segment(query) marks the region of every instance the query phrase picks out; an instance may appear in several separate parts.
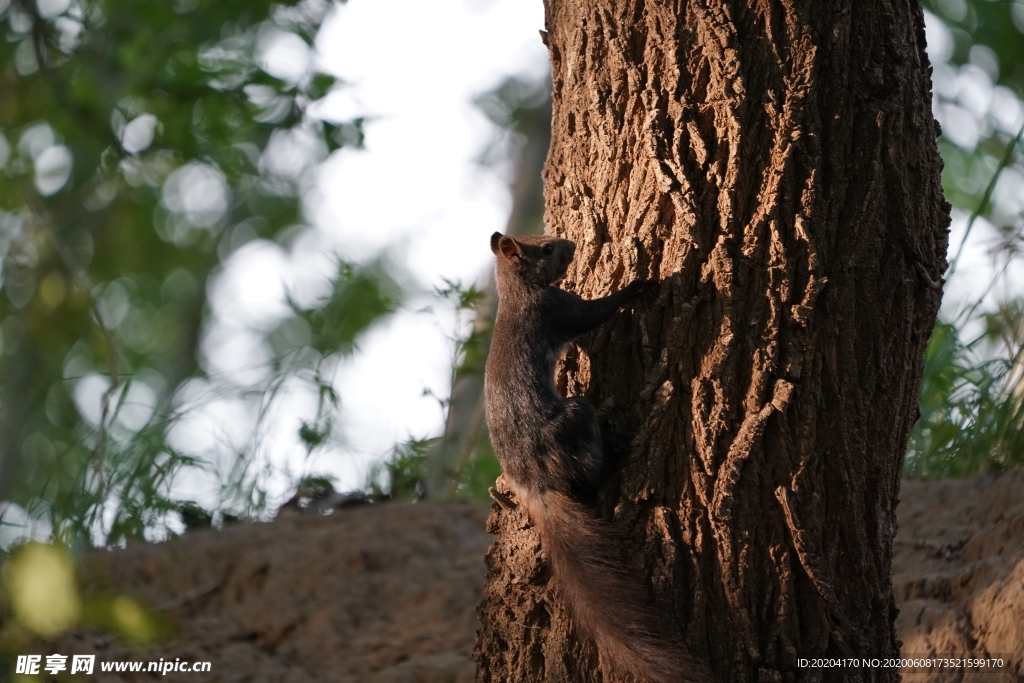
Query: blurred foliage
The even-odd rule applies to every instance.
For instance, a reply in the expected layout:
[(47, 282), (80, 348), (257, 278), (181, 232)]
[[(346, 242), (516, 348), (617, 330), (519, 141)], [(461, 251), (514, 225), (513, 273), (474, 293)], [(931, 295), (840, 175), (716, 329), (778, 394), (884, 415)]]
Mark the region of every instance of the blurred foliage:
[[(358, 269), (348, 263), (341, 263), (333, 283), (331, 295), (315, 308), (303, 308), (289, 299), (293, 316), (282, 323), (271, 333), (271, 341), (282, 357), (308, 346), (323, 355), (339, 352), (348, 354), (354, 350), (357, 337), (378, 319), (394, 310), (398, 288), (387, 274), (387, 269), (379, 265)], [(321, 395), (329, 391), (329, 387), (320, 386)], [(304, 325), (309, 330), (297, 329), (296, 325)], [(306, 344), (294, 344), (295, 337)]]
[[(372, 499), (420, 500), (427, 497), (427, 477), (431, 463), (432, 452), (441, 437), (427, 439), (414, 439), (396, 445), (387, 458), (370, 470), (369, 487)], [(488, 492), (502, 471), (484, 430), (479, 436), (474, 448), (460, 464), (458, 471), (451, 472), (448, 481), (450, 488), (442, 495), (435, 496), (440, 500), (457, 500), (478, 503), (488, 502), (490, 497)]]
[[(476, 96), (472, 102), (494, 126), (494, 133), (478, 155), (477, 163), (484, 167), (492, 168), (508, 163), (517, 164), (533, 178), (536, 167), (528, 161), (524, 164), (521, 157), (531, 142), (546, 155), (550, 140), (551, 108), (551, 83), (549, 78), (538, 79), (527, 76), (512, 75), (504, 79), (495, 87)], [(542, 215), (538, 214), (534, 218), (542, 225)]]
[(429, 458), (427, 454), (436, 439), (412, 439), (396, 445), (385, 459), (371, 468), (369, 475), (369, 486), (372, 496), (379, 499), (420, 500), (426, 496), (426, 477)]
[[(1024, 463), (1024, 413), (1021, 357), (1024, 352), (1024, 299), (1006, 276), (1019, 268), (1024, 242), (1024, 103), (1024, 0), (927, 0), (929, 49), (933, 68), (934, 109), (944, 131), (939, 146), (945, 165), (942, 181), (958, 227), (951, 240), (946, 292), (966, 299), (946, 302), (927, 350), (921, 393), (921, 417), (911, 434), (904, 472), (911, 477), (969, 476)], [(960, 267), (968, 237), (981, 235), (990, 265), (985, 281), (979, 281), (977, 267), (972, 272)]]
[(1020, 39), (1024, 31), (1024, 4), (1019, 0), (923, 0), (923, 6), (944, 21), (951, 30), (954, 42), (950, 62), (959, 65), (971, 62), (971, 49), (979, 45), (987, 47), (995, 53), (1001, 77), (999, 81), (1011, 86), (1019, 93), (1024, 93), (1024, 42)]
[[(369, 488), (375, 496), (411, 500), (429, 497), (436, 500), (463, 500), (483, 502), (489, 499), (488, 489), (501, 472), (485, 429), (481, 388), (487, 351), (494, 319), (485, 306), (487, 293), (475, 287), (445, 279), (445, 286), (437, 288), (434, 293), (438, 304), (448, 306), (454, 315), (454, 328), (448, 335), (451, 350), (449, 396), (434, 396), (444, 415), (446, 428), (442, 435), (434, 438), (413, 439), (396, 445), (388, 457), (369, 472)], [(468, 388), (471, 392), (463, 406), (459, 394)], [(453, 412), (464, 409), (467, 414), (460, 419)]]
[(0, 570), (0, 679), (10, 681), (16, 657), (37, 648), (41, 649), (72, 627), (83, 627), (94, 633), (109, 634), (124, 643), (135, 646), (147, 646), (175, 635), (175, 625), (165, 616), (128, 596), (109, 592), (84, 593), (79, 589), (74, 558), (62, 545), (28, 543), (16, 547)]
[[(36, 520), (48, 521), (56, 539), (116, 543), (161, 526), (192, 503), (171, 496), (171, 480), (184, 469), (210, 466), (169, 443), (168, 434), (190, 408), (175, 397), (195, 379), (208, 379), (196, 356), (208, 312), (207, 282), (234, 251), (255, 239), (276, 240), (286, 248), (305, 229), (301, 199), (315, 165), (340, 146), (362, 144), (362, 119), (333, 123), (310, 116), (309, 107), (339, 86), (331, 75), (317, 72), (308, 56), (296, 69), (276, 69), (265, 56), (275, 41), (303, 45), (307, 52), (330, 6), (326, 0), (303, 0), (294, 6), (261, 0), (0, 0), (0, 187), (0, 500), (15, 503)], [(295, 378), (315, 384), (321, 399), (317, 415), (303, 426), (300, 437), (309, 452), (327, 443), (338, 401), (325, 374), (338, 354), (350, 353), (359, 334), (398, 304), (398, 287), (378, 268), (340, 264), (330, 293), (314, 305), (291, 303), (290, 314), (264, 336), (273, 353), (263, 382), (238, 389), (251, 404), (267, 409), (277, 390)], [(222, 476), (224, 507), (248, 514), (265, 504), (251, 442)]]
[[(422, 442), (411, 442), (394, 451), (392, 461), (399, 467), (395, 474), (401, 479), (409, 467), (417, 468), (419, 485), (428, 497), (437, 500), (463, 499), (480, 502), (488, 500), (488, 490), (501, 470), (491, 446), (484, 419), (483, 372), (490, 341), (497, 299), (492, 282), (483, 290), (447, 281), (445, 286), (436, 290), (435, 295), (453, 307), (456, 321), (454, 331), (449, 336), (452, 352), (449, 396), (437, 399), (445, 417), (445, 428), (440, 437)], [(551, 104), (549, 79), (514, 75), (506, 78), (494, 88), (477, 96), (473, 102), (495, 126), (493, 135), (476, 160), (480, 166), (504, 174), (512, 196), (512, 206), (505, 232), (514, 235), (539, 233), (543, 231), (543, 194), (542, 169), (550, 142)]]
[(478, 96), (473, 102), (495, 126), (495, 133), (476, 160), (484, 168), (499, 169), (503, 164), (509, 167), (508, 180), (513, 202), (505, 233), (510, 235), (539, 234), (544, 231), (543, 167), (550, 144), (551, 130), (551, 78), (538, 79), (525, 76), (511, 76), (500, 82), (497, 87)]
[(10, 596), (10, 609), (15, 620), (31, 632), (42, 637), (54, 637), (79, 621), (82, 609), (75, 580), (74, 564), (69, 554), (59, 546), (30, 543), (20, 548), (2, 568), (2, 585), (5, 595)]
[[(925, 0), (924, 6), (931, 14), (928, 23), (929, 51), (932, 63), (935, 113), (943, 128), (940, 149), (945, 164), (943, 182), (947, 198), (957, 208), (983, 217), (1002, 230), (1006, 241), (1001, 247), (1019, 252), (1021, 204), (1008, 195), (1020, 194), (1014, 186), (1024, 175), (1019, 144), (1024, 125), (1024, 109), (1020, 100), (1024, 95), (1024, 3), (1019, 0)], [(949, 251), (954, 258), (959, 255), (961, 244), (953, 243)]]
[[(500, 470), (485, 428), (482, 394), (462, 409), (468, 411), (463, 429), (455, 430), (450, 428), (454, 423), (452, 412), (456, 409), (454, 399), (460, 386), (469, 380), (482, 390), (485, 363), (493, 326), (493, 316), (486, 307), (486, 293), (474, 286), (465, 287), (459, 283), (446, 280), (445, 286), (436, 290), (436, 295), (451, 304), (456, 314), (456, 331), (449, 336), (452, 350), (450, 384), (453, 393), (447, 398), (439, 401), (445, 415), (446, 430), (439, 439), (435, 451), (448, 454), (443, 461), (434, 463), (441, 471), (441, 477), (444, 483), (433, 497), (443, 499), (459, 498), (480, 502), (488, 499), (487, 489), (492, 485)], [(490, 472), (495, 476), (487, 479)]]
[[(453, 307), (456, 317), (456, 331), (448, 337), (452, 349), (450, 382), (453, 386), (463, 377), (469, 375), (483, 377), (489, 340), (494, 322), (479, 314), (486, 298), (486, 293), (474, 285), (467, 287), (458, 282), (444, 279), (445, 286), (436, 289), (435, 293), (439, 300), (446, 301)], [(450, 399), (439, 399), (442, 407), (450, 407)]]
[(1024, 464), (1024, 385), (1021, 380), (1024, 369), (1024, 312), (1017, 301), (1016, 308), (1005, 307), (996, 313), (985, 316), (987, 328), (984, 334), (967, 344), (961, 343), (957, 328), (949, 323), (938, 323), (926, 352), (926, 370), (921, 389), (921, 417), (911, 436), (904, 473), (912, 477), (953, 477), (974, 475)]

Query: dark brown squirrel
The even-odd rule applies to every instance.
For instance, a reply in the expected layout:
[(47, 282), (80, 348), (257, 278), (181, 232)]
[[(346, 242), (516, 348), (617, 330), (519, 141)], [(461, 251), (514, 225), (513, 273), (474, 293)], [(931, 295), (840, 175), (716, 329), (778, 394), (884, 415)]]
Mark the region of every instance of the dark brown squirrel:
[(626, 568), (612, 527), (600, 518), (591, 502), (606, 471), (597, 414), (583, 398), (561, 398), (554, 385), (554, 366), (562, 348), (573, 338), (596, 328), (651, 285), (639, 279), (610, 296), (588, 301), (555, 286), (564, 276), (575, 254), (575, 244), (569, 240), (543, 236), (512, 238), (494, 232), (489, 245), (495, 254), (498, 309), (485, 374), (486, 413), (492, 442), (505, 476), (538, 532), (557, 594), (564, 600), (578, 632), (596, 644), (604, 671), (628, 680), (653, 683), (711, 680), (704, 667), (692, 658)]

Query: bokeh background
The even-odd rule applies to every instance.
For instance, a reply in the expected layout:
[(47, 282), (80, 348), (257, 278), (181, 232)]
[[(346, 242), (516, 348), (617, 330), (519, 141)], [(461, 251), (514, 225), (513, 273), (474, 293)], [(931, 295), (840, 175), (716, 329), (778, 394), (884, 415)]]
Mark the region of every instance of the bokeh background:
[[(351, 0), (345, 3), (310, 0), (281, 5), (260, 0), (0, 0), (0, 341), (0, 553), (31, 540), (118, 546), (131, 539), (160, 540), (191, 527), (239, 518), (271, 519), (283, 504), (302, 505), (332, 496), (483, 499), (498, 470), (479, 420), (479, 381), (493, 301), (488, 295), (491, 231), (541, 232), (540, 166), (547, 143), (548, 70), (539, 0)], [(925, 17), (946, 192), (954, 207), (945, 300), (928, 355), (921, 412), (906, 458), (907, 477), (962, 476), (1005, 469), (1024, 461), (1022, 222), (1024, 218), (1024, 0), (927, 0)]]

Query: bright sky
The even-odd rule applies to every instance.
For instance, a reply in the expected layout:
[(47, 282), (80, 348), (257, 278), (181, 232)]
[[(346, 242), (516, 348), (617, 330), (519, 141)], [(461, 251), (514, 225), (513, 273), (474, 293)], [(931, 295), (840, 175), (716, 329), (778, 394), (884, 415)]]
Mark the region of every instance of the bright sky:
[[(472, 99), (514, 73), (540, 77), (548, 71), (547, 54), (537, 33), (544, 26), (541, 0), (442, 0), (426, 3), (419, 0), (351, 0), (324, 28), (316, 45), (324, 64), (351, 84), (349, 101), (340, 103), (342, 113), (360, 113), (376, 118), (367, 128), (366, 152), (340, 153), (325, 166), (320, 184), (324, 197), (315, 215), (316, 225), (338, 238), (343, 255), (362, 260), (389, 246), (426, 289), (443, 284), (442, 277), (471, 284), (480, 281), (492, 262), (487, 240), (492, 231), (504, 229), (511, 201), (504, 181), (473, 163), (494, 133), (493, 125), (472, 105)], [(432, 302), (422, 297), (409, 303), (388, 325), (370, 333), (361, 343), (362, 351), (339, 375), (350, 454), (375, 457), (402, 439), (438, 435), (443, 417), (436, 400), (423, 394), (427, 387), (439, 396), (447, 395), (451, 350), (446, 338), (453, 320), (417, 311)], [(348, 486), (363, 485), (365, 473), (340, 464)]]
[[(316, 405), (307, 388), (291, 386), (263, 426), (261, 451), (270, 463), (294, 476), (313, 472), (334, 474), (343, 489), (364, 487), (370, 466), (402, 440), (438, 435), (443, 417), (436, 399), (424, 394), (447, 395), (454, 319), (449, 310), (423, 311), (436, 301), (426, 294), (446, 278), (469, 284), (482, 282), (493, 258), (487, 245), (490, 233), (504, 228), (511, 202), (506, 184), (495, 172), (481, 168), (474, 162), (496, 131), (471, 100), (496, 86), (508, 75), (545, 76), (548, 57), (537, 32), (544, 26), (540, 0), (351, 0), (325, 22), (315, 45), (320, 66), (349, 84), (330, 97), (321, 113), (338, 120), (367, 115), (365, 151), (342, 150), (321, 166), (317, 191), (308, 203), (309, 218), (318, 230), (288, 251), (266, 241), (253, 242), (233, 254), (210, 290), (214, 319), (203, 346), (209, 371), (233, 374), (242, 384), (260, 379), (259, 361), (265, 354), (245, 328), (270, 325), (284, 313), (283, 296), (286, 289), (301, 300), (316, 298), (332, 269), (331, 253), (365, 263), (387, 249), (390, 257), (415, 277), (414, 290), (419, 290), (397, 315), (365, 336), (355, 357), (338, 368), (334, 379), (343, 402), (343, 449), (329, 449), (309, 464), (296, 436), (300, 418), (309, 419)], [(251, 416), (231, 401), (217, 400), (182, 426), (182, 447), (202, 432), (215, 435), (205, 446), (214, 447), (216, 440), (241, 447), (253, 425)], [(306, 57), (301, 46), (283, 40), (271, 43), (266, 56), (280, 75), (291, 73)], [(183, 479), (180, 491), (194, 498), (202, 476)], [(208, 387), (197, 384), (191, 395), (199, 398)]]

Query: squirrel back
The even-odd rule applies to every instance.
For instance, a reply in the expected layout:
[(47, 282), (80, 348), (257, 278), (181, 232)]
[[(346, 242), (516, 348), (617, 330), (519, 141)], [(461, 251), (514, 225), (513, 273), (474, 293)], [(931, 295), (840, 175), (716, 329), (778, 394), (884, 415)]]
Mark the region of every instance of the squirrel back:
[(554, 365), (563, 346), (572, 339), (600, 325), (647, 287), (646, 281), (636, 281), (613, 295), (589, 301), (553, 286), (564, 276), (575, 253), (573, 241), (550, 237), (525, 237), (513, 239), (494, 232), (490, 245), (497, 258), (498, 311), (485, 374), (485, 403), (491, 439), (503, 471), (538, 532), (557, 595), (565, 602), (579, 634), (595, 642), (604, 671), (629, 680), (645, 683), (670, 683), (710, 681), (706, 669), (690, 657), (677, 633), (663, 621), (645, 592), (628, 572), (613, 530), (586, 502), (595, 494), (604, 470), (600, 431), (595, 410), (582, 398), (561, 398), (554, 385)]

